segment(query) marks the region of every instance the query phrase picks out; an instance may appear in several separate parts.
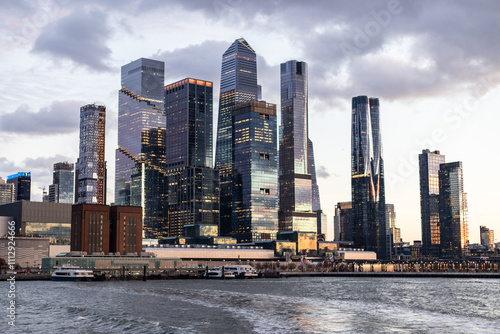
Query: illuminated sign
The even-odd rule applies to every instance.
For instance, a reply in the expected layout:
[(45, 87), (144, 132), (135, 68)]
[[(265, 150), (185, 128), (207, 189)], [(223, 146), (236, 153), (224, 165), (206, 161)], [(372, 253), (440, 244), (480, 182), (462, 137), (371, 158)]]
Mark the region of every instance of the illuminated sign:
[(8, 176), (7, 179), (8, 180), (19, 177), (31, 177), (31, 173), (29, 172), (18, 172), (18, 173)]

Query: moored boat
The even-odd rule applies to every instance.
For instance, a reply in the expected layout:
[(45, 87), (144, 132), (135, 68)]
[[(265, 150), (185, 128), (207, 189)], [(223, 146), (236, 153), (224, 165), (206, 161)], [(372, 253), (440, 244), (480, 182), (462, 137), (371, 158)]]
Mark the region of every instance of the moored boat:
[(92, 281), (94, 277), (93, 270), (78, 268), (80, 267), (61, 267), (57, 269), (52, 273), (52, 280), (57, 281)]

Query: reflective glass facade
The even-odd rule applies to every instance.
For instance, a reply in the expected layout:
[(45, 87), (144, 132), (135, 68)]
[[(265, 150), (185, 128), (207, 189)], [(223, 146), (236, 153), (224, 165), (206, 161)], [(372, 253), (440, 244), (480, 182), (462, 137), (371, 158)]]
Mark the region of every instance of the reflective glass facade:
[(440, 164), (445, 163), (445, 156), (441, 155), (439, 151), (432, 152), (425, 148), (419, 156), (420, 193), (421, 220), (422, 240), (422, 252), (423, 256), (435, 257), (439, 257), (440, 253), (440, 239), (439, 216), (439, 174)]
[(308, 155), (309, 155), (308, 159), (309, 171), (311, 175), (312, 187), (312, 211), (317, 212), (315, 211), (321, 210), (320, 196), (318, 182), (317, 184), (316, 168), (314, 155), (313, 142), (308, 138)]
[(15, 200), (15, 191), (14, 184), (8, 183), (6, 183), (1, 177), (0, 179), (0, 205), (2, 204), (13, 203)]
[(175, 237), (184, 235), (184, 225), (191, 224), (204, 224), (219, 225), (220, 218), (219, 213), (219, 171), (212, 168), (213, 142), (213, 86), (212, 82), (189, 78), (165, 86), (165, 110), (167, 126), (166, 131), (166, 169), (168, 176), (168, 201), (167, 208), (169, 237)]
[(142, 140), (144, 131), (155, 128), (165, 128), (166, 123), (163, 108), (164, 62), (142, 58), (121, 67), (121, 81), (122, 87), (119, 94), (118, 129), (118, 148), (116, 152), (115, 183), (115, 204), (120, 205), (130, 205), (130, 188), (132, 170), (136, 165), (144, 160), (144, 154), (142, 150), (143, 144)]
[(106, 108), (107, 107), (93, 104), (89, 104), (80, 108), (80, 133), (79, 156), (76, 166), (77, 186), (75, 203), (99, 204), (105, 204), (106, 189), (105, 182), (105, 130)]
[(27, 236), (31, 236), (49, 238), (49, 244), (70, 244), (71, 230), (71, 223), (60, 223), (22, 222), (22, 229), (23, 233)]
[(166, 132), (165, 128), (153, 128), (143, 131), (141, 138), (142, 146), (141, 150), (142, 154), (142, 160), (136, 163), (131, 172), (130, 195), (130, 206), (139, 206), (143, 208), (143, 227), (146, 238), (159, 238), (168, 236), (168, 225), (166, 220), (167, 180), (165, 169), (166, 157), (166, 148), (165, 144)]
[(362, 248), (368, 251), (376, 251), (378, 259), (390, 259), (391, 242), (389, 228), (386, 224), (386, 216), (384, 170), (384, 162), (382, 152), (382, 146), (380, 130), (380, 120), (379, 99), (365, 96), (353, 97), (352, 105), (351, 144), (351, 174), (353, 217), (353, 239), (355, 247)]
[(250, 101), (233, 106), (233, 128), (232, 132), (233, 144), (233, 176), (232, 227), (233, 235), (241, 242), (253, 242), (265, 240), (275, 240), (278, 229), (278, 197), (277, 193), (278, 183), (277, 150), (277, 126), (276, 105), (264, 102)]
[(14, 184), (14, 191), (15, 195), (14, 200), (17, 201), (25, 200), (26, 201), (30, 201), (31, 185), (31, 172), (21, 172), (14, 174), (7, 177), (7, 184)]
[(260, 86), (257, 85), (257, 70), (256, 53), (251, 47), (245, 39), (241, 38), (234, 41), (222, 56), (221, 80), (217, 132), (216, 154), (215, 167), (220, 170), (220, 180), (221, 192), (220, 196), (221, 212), (220, 231), (221, 235), (227, 235), (231, 232), (232, 186), (232, 106), (247, 101), (257, 100), (260, 94)]
[(308, 94), (307, 63), (293, 60), (281, 64), (281, 132), (279, 163), (279, 231), (286, 231), (317, 232), (317, 215), (312, 210), (313, 193), (312, 188), (312, 179), (309, 169), (308, 120)]
[(441, 250), (441, 257), (446, 258), (463, 259), (468, 253), (469, 237), (468, 216), (467, 195), (464, 191), (463, 184), (463, 171), (461, 162), (453, 162), (451, 163), (445, 163), (440, 165), (439, 176), (439, 207)]
[(340, 202), (335, 206), (334, 229), (335, 236), (334, 239), (336, 241), (353, 241), (353, 229), (352, 206), (352, 202)]
[(49, 202), (64, 203), (74, 203), (74, 186), (75, 182), (74, 177), (74, 165), (67, 162), (62, 162), (54, 164), (53, 179), (53, 184), (49, 186)]

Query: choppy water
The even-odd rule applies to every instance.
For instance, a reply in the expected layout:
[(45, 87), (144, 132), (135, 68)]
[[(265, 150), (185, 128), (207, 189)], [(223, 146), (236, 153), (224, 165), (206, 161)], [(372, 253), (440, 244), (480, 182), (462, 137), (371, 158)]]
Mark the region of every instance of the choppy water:
[[(233, 333), (489, 333), (500, 333), (500, 281), (493, 279), (403, 278), (329, 278), (303, 278), (211, 281), (205, 280), (180, 280), (112, 282), (55, 282), (49, 281), (17, 282), (17, 319), (15, 332), (24, 333)], [(3, 314), (0, 325), (2, 333), (14, 331), (7, 324), (7, 282), (0, 282), (0, 305)]]

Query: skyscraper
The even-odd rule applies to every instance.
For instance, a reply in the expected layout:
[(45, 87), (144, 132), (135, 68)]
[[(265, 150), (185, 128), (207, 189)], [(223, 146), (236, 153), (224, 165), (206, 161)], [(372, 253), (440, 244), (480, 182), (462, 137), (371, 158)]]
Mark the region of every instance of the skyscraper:
[(317, 181), (316, 168), (314, 154), (313, 142), (308, 138), (308, 161), (309, 171), (311, 175), (312, 191), (312, 211), (316, 212), (321, 210), (319, 187)]
[(166, 172), (168, 176), (168, 202), (167, 206), (168, 214), (169, 236), (182, 236), (184, 224), (219, 224), (219, 172), (213, 168), (213, 126), (213, 82), (206, 81), (190, 78), (185, 79), (165, 86), (165, 111), (167, 123), (166, 134)]
[(280, 171), (279, 180), (279, 231), (317, 232), (317, 215), (312, 210), (313, 195), (312, 186), (312, 178), (309, 170), (308, 123), (308, 93), (307, 64), (296, 60), (292, 60), (281, 64), (281, 117), (282, 139), (280, 143), (279, 166)]
[(74, 165), (67, 162), (60, 162), (53, 165), (53, 184), (49, 186), (49, 195), (48, 202), (65, 203), (74, 204), (74, 186), (75, 182), (74, 177)]
[(20, 200), (30, 201), (31, 185), (31, 172), (18, 172), (18, 173), (11, 175), (7, 177), (7, 184), (14, 184), (14, 194), (15, 192), (14, 199), (16, 201), (22, 201)]
[(76, 182), (75, 203), (98, 204), (106, 204), (106, 177), (105, 154), (105, 130), (106, 108), (107, 107), (93, 104), (89, 104), (80, 108), (80, 132), (79, 155), (76, 165)]
[(121, 88), (119, 92), (118, 131), (118, 148), (116, 152), (115, 183), (115, 201), (117, 205), (130, 205), (130, 192), (132, 169), (139, 163), (144, 162), (143, 139), (148, 136), (143, 133), (153, 128), (164, 129), (165, 125), (163, 87), (164, 89), (164, 62), (141, 58), (121, 67)]
[(233, 119), (232, 135), (233, 141), (232, 149), (233, 153), (233, 179), (232, 232), (239, 242), (252, 242), (264, 240), (275, 240), (278, 229), (278, 199), (277, 195), (278, 181), (277, 152), (277, 124), (276, 105), (267, 103), (263, 101), (250, 101), (235, 105), (232, 109)]
[(15, 200), (15, 191), (14, 184), (8, 183), (6, 183), (0, 176), (0, 205), (3, 204), (13, 203)]
[(365, 96), (359, 96), (352, 99), (352, 122), (351, 145), (352, 149), (351, 164), (352, 169), (351, 174), (353, 217), (353, 240), (356, 247), (363, 248), (368, 251), (376, 251), (378, 259), (390, 259), (390, 234), (386, 222), (385, 214), (386, 210), (385, 199), (384, 165), (380, 127), (379, 99)]
[(440, 164), (445, 163), (445, 156), (440, 154), (440, 151), (431, 151), (425, 148), (419, 156), (420, 192), (421, 223), (422, 239), (422, 255), (428, 257), (439, 257), (440, 253), (440, 238), (439, 215), (439, 174)]
[(256, 53), (251, 47), (245, 39), (241, 38), (234, 41), (232, 45), (226, 50), (222, 57), (221, 81), (220, 90), (219, 109), (217, 129), (217, 135), (215, 168), (220, 170), (220, 235), (227, 235), (231, 232), (232, 186), (232, 106), (247, 101), (257, 100), (260, 95), (260, 87), (257, 83), (257, 72)]
[(463, 182), (463, 170), (461, 162), (453, 162), (449, 163), (444, 163), (440, 165), (439, 176), (439, 206), (441, 253), (442, 258), (464, 259), (468, 253), (469, 236), (468, 219), (467, 195), (464, 191)]
[(334, 236), (334, 241), (353, 241), (353, 231), (352, 206), (352, 202), (338, 202), (335, 208), (334, 227), (335, 238)]
[(480, 244), (487, 247), (494, 244), (494, 232), (495, 231), (491, 230), (485, 226), (480, 226)]

